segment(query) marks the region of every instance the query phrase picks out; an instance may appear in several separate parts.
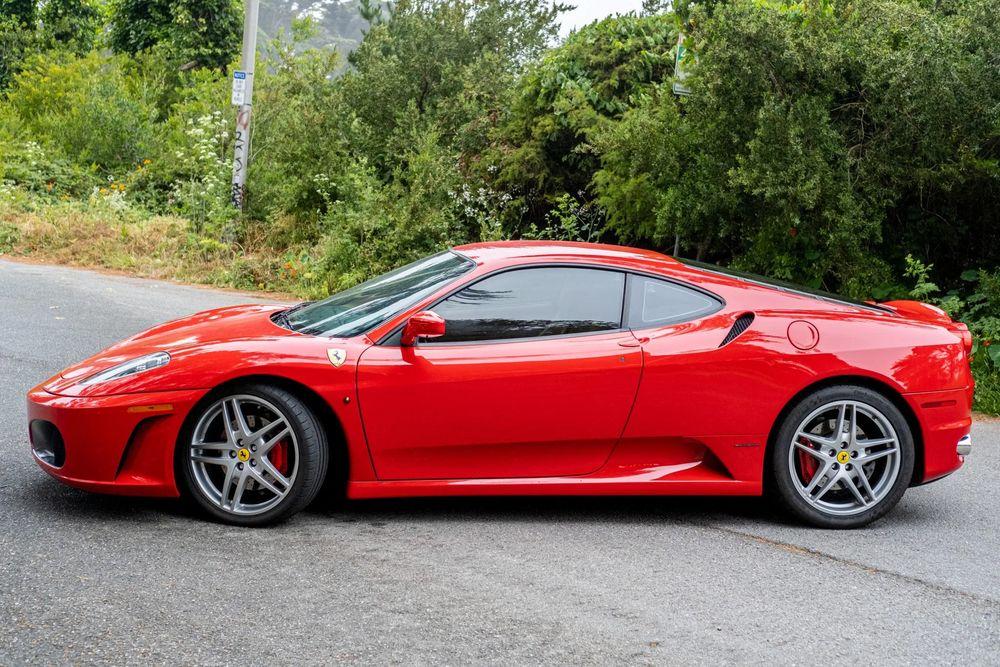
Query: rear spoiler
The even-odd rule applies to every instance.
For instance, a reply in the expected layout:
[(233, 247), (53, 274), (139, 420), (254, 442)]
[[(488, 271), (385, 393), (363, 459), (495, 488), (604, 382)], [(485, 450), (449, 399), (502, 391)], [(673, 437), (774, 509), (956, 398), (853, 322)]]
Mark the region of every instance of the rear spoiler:
[(955, 321), (942, 309), (933, 305), (913, 300), (899, 300), (879, 303), (878, 305), (889, 309), (905, 318), (942, 326), (957, 334), (961, 337), (966, 353), (971, 353), (973, 342), (972, 336), (968, 328), (964, 323)]

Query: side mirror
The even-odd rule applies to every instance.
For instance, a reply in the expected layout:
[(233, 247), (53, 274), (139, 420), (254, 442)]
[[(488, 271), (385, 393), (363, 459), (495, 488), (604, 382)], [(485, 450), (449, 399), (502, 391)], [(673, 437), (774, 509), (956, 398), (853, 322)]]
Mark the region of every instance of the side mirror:
[(445, 320), (432, 311), (421, 311), (412, 316), (404, 326), (401, 336), (401, 345), (408, 347), (413, 346), (420, 338), (434, 338), (443, 336), (445, 332)]

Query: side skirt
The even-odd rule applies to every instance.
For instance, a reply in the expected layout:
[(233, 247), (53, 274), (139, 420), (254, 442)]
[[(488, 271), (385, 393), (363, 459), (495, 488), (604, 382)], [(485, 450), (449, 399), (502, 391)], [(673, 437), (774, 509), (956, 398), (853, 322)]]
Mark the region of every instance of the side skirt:
[(762, 482), (726, 479), (692, 479), (678, 480), (637, 479), (639, 475), (620, 478), (570, 477), (445, 480), (353, 481), (347, 483), (347, 497), (353, 499), (452, 496), (550, 496), (555, 495), (578, 496), (758, 496), (762, 494)]

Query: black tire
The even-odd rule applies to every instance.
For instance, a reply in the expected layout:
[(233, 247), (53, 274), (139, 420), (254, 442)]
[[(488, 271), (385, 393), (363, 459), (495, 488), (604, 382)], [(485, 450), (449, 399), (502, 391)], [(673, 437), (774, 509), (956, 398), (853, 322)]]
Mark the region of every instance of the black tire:
[[(313, 411), (293, 393), (275, 386), (259, 383), (229, 386), (222, 391), (215, 392), (197, 405), (188, 418), (178, 440), (175, 453), (175, 472), (182, 495), (202, 513), (215, 520), (234, 525), (253, 527), (272, 525), (285, 520), (307, 507), (320, 492), (327, 474), (329, 451), (326, 433)], [(277, 408), (288, 423), (298, 444), (297, 450), (298, 464), (296, 473), (285, 496), (274, 506), (259, 514), (241, 515), (222, 509), (201, 490), (189, 460), (193, 433), (200, 418), (223, 398), (237, 395), (260, 398)]]
[[(769, 463), (769, 484), (772, 494), (783, 508), (794, 516), (816, 527), (843, 529), (862, 527), (884, 516), (898, 503), (911, 482), (915, 458), (913, 434), (906, 419), (894, 403), (881, 393), (868, 388), (851, 385), (840, 385), (821, 389), (803, 399), (792, 408), (782, 422), (772, 445)], [(899, 468), (893, 484), (886, 482), (887, 492), (869, 507), (849, 516), (844, 516), (822, 511), (805, 499), (793, 480), (796, 471), (792, 470), (789, 450), (794, 446), (793, 441), (800, 424), (818, 409), (838, 401), (853, 401), (875, 409), (888, 420), (895, 432), (899, 448)]]

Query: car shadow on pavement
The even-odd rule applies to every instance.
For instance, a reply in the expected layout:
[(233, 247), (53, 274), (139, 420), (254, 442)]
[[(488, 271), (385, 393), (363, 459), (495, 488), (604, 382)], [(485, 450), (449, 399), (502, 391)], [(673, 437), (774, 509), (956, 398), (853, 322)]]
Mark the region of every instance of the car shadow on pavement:
[(325, 502), (321, 501), (308, 510), (312, 515), (322, 515), (342, 521), (375, 521), (412, 520), (453, 522), (491, 520), (513, 522), (603, 523), (655, 522), (666, 523), (702, 523), (706, 520), (738, 519), (783, 524), (792, 522), (766, 498), (752, 497), (624, 497), (614, 496), (592, 497), (544, 497), (459, 497)]
[[(782, 512), (769, 498), (753, 497), (635, 496), (565, 497), (474, 497), (412, 498), (352, 501), (322, 496), (302, 514), (312, 520), (327, 520), (345, 523), (363, 522), (377, 524), (418, 520), (426, 522), (477, 522), (486, 520), (521, 523), (647, 523), (680, 524), (731, 523), (736, 524), (759, 523), (777, 526), (806, 526)], [(21, 484), (23, 506), (68, 521), (76, 520), (131, 523), (166, 519), (207, 520), (178, 498), (141, 498), (96, 494), (64, 486), (50, 479), (41, 477)], [(893, 523), (917, 524), (931, 519), (922, 506), (904, 502), (892, 512)]]
[[(341, 522), (411, 520), (454, 522), (489, 520), (527, 522), (668, 522), (675, 523), (709, 519), (738, 518), (784, 523), (788, 520), (764, 498), (678, 497), (462, 497), (348, 501), (322, 496), (303, 514), (316, 519), (327, 518)], [(151, 519), (155, 517), (198, 518), (182, 500), (167, 498), (142, 498), (96, 494), (68, 487), (40, 476), (21, 485), (23, 506), (66, 519), (83, 519), (88, 521), (125, 522)]]

